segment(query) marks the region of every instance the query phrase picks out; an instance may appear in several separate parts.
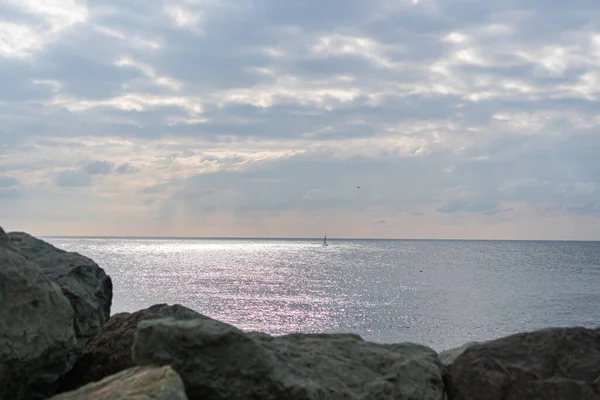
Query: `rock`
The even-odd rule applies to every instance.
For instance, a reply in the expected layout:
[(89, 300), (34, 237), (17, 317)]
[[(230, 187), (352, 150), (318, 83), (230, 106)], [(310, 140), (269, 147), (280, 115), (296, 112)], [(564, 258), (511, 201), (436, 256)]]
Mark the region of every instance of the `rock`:
[(71, 372), (61, 379), (60, 386), (60, 392), (76, 389), (88, 383), (96, 381), (134, 366), (131, 351), (137, 326), (140, 321), (168, 317), (179, 319), (204, 318), (201, 314), (183, 306), (177, 304), (170, 306), (166, 304), (159, 304), (133, 313), (120, 313), (112, 316), (105, 325), (100, 334), (88, 343), (82, 356), (77, 362)]
[(1, 226), (0, 229), (0, 248), (6, 248), (11, 247), (10, 243), (10, 239)]
[(247, 334), (232, 326), (208, 318), (179, 321), (169, 318), (142, 322), (138, 325), (133, 350), (133, 361), (140, 365), (170, 365), (179, 372), (186, 386), (187, 394), (190, 399), (307, 399), (412, 399), (416, 400), (441, 399), (443, 395), (442, 366), (436, 352), (424, 346), (413, 344), (377, 344), (364, 341), (355, 334), (296, 334), (277, 337), (256, 333)]
[(469, 348), (476, 344), (482, 343), (475, 341), (468, 342), (460, 347), (447, 350), (440, 352), (439, 355), (441, 361), (444, 366), (450, 365), (456, 358), (462, 354)]
[(546, 399), (551, 400), (584, 399), (588, 400), (600, 399), (600, 329), (594, 329), (576, 328), (552, 328), (526, 333), (522, 333), (487, 342), (470, 345), (448, 365), (446, 380), (448, 396), (452, 400), (486, 399), (493, 400), (521, 400)]
[(47, 278), (41, 269), (17, 250), (6, 245), (5, 235), (0, 234), (0, 323), (0, 400), (43, 399), (54, 393), (54, 385), (58, 378), (72, 367), (78, 354), (73, 323), (73, 309), (57, 285)]
[(74, 310), (74, 325), (78, 349), (82, 352), (86, 344), (99, 333), (102, 327), (109, 317), (112, 298), (112, 283), (110, 277), (92, 260), (77, 253), (66, 252), (28, 234), (20, 232), (12, 232), (7, 235), (11, 240), (12, 246), (21, 252), (32, 262), (42, 269), (45, 275), (59, 286)]
[(88, 384), (75, 391), (60, 394), (51, 398), (50, 400), (168, 400), (187, 400), (184, 385), (179, 375), (169, 366), (159, 368), (145, 367), (135, 367), (105, 378), (98, 382)]

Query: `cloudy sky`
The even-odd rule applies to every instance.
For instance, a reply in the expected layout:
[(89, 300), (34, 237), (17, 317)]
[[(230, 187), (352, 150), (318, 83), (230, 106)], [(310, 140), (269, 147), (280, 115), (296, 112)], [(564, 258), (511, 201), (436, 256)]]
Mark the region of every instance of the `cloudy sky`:
[(6, 230), (24, 230), (39, 235), (243, 236), (306, 237), (492, 238), (517, 239), (600, 239), (600, 3), (596, 0), (579, 0), (571, 4), (560, 0), (177, 0), (0, 0), (0, 223)]

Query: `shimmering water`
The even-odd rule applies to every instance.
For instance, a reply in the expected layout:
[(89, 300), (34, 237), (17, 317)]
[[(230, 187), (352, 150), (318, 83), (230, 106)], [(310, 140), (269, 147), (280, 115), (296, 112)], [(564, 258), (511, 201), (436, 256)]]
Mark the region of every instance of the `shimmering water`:
[(381, 342), (414, 341), (441, 350), (460, 345), (467, 341), (489, 339), (516, 332), (550, 326), (600, 326), (600, 242), (418, 241), (364, 240), (331, 240), (329, 247), (323, 247), (318, 240), (283, 240), (68, 238), (44, 238), (62, 249), (81, 252), (99, 263), (113, 279), (114, 293), (112, 312), (135, 311), (157, 303), (180, 303), (209, 316), (248, 330), (259, 330), (274, 334), (294, 332), (354, 332), (369, 340)]

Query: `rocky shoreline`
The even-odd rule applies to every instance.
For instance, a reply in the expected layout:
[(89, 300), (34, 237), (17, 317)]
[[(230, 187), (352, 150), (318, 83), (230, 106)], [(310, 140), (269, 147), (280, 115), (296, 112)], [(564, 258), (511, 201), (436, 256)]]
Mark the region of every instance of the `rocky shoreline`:
[(17, 232), (5, 233), (0, 227), (0, 400), (151, 399), (159, 400), (204, 399), (433, 399), (467, 400), (600, 399), (600, 329), (572, 328), (551, 328), (513, 335), (492, 341), (467, 344), (460, 348), (438, 353), (425, 346), (412, 343), (382, 344), (365, 341), (353, 334), (296, 334), (273, 336), (258, 332), (245, 332), (180, 305), (158, 304), (138, 312), (110, 315), (113, 281), (96, 263), (80, 254), (64, 251), (25, 233)]

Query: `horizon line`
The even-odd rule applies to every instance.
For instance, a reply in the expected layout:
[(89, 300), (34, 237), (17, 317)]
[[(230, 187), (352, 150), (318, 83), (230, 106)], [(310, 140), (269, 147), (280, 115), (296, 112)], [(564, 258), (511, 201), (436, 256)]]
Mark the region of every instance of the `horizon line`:
[[(191, 240), (300, 240), (304, 241), (313, 240), (322, 240), (322, 237), (285, 237), (253, 236), (149, 236), (127, 235), (123, 236), (119, 235), (40, 235), (36, 237), (55, 238), (79, 238), (102, 239), (158, 239)], [(378, 240), (401, 241), (504, 241), (533, 242), (600, 242), (600, 240), (594, 239), (497, 239), (475, 238), (388, 238), (366, 237), (327, 237), (328, 241), (353, 240)]]

